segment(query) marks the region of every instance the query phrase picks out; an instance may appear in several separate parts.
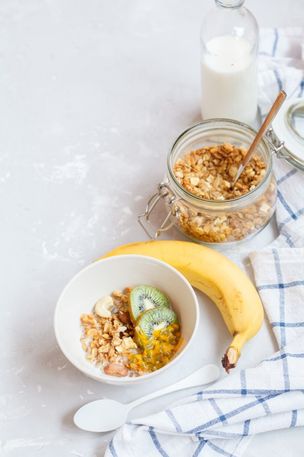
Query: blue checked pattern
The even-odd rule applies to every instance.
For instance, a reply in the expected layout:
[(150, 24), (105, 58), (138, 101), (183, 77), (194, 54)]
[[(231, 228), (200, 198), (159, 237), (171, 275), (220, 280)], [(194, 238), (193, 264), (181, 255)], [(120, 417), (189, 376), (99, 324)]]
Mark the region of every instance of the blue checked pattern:
[[(277, 161), (275, 168), (278, 185), (277, 221), (281, 234), (273, 244), (262, 251), (250, 255), (258, 289), (278, 344), (279, 352), (265, 360), (257, 367), (244, 370), (229, 376), (162, 412), (127, 424), (120, 429), (109, 444), (105, 457), (220, 457), (242, 457), (252, 435), (272, 430), (304, 426), (304, 223), (303, 174), (281, 161)], [(289, 94), (300, 95), (304, 92), (303, 72), (287, 66), (288, 57), (284, 53), (291, 48), (294, 59), (304, 34), (302, 29), (268, 29), (261, 32), (262, 67), (269, 63), (260, 74), (262, 109), (274, 98), (279, 88), (283, 87)]]

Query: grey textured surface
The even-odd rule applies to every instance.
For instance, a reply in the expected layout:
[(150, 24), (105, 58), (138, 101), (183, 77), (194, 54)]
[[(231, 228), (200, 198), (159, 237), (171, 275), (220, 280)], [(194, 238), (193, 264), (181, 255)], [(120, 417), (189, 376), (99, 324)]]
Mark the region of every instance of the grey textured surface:
[[(0, 391), (0, 455), (12, 457), (56, 456), (101, 457), (108, 437), (83, 433), (74, 428), (71, 419), (73, 411), (83, 403), (106, 395), (126, 401), (155, 389), (156, 385), (122, 389), (102, 385), (87, 379), (69, 364), (56, 346), (52, 324), (54, 306), (64, 284), (83, 266), (117, 244), (145, 238), (135, 218), (165, 172), (166, 154), (174, 138), (188, 125), (199, 119), (199, 53), (198, 34), (201, 18), (212, 2), (205, 0), (111, 0), (1, 0), (0, 7), (0, 99), (1, 116), (0, 139), (1, 276)], [(202, 313), (201, 337), (204, 344), (200, 356), (194, 349), (191, 360), (184, 364), (184, 372), (189, 372), (205, 361), (218, 361), (229, 337), (218, 314), (211, 304), (200, 297)], [(304, 25), (304, 0), (267, 0), (248, 0), (247, 5), (255, 13), (260, 25), (276, 26)], [(287, 455), (297, 457), (302, 455), (303, 430), (270, 434), (254, 438), (247, 456)], [(242, 359), (243, 366), (253, 365), (275, 349), (266, 325), (258, 336), (248, 344)], [(253, 242), (252, 249), (270, 241), (275, 230), (270, 227)], [(157, 385), (164, 385), (181, 375), (176, 370), (165, 378), (160, 378)], [(168, 400), (139, 409), (138, 414), (154, 411)]]

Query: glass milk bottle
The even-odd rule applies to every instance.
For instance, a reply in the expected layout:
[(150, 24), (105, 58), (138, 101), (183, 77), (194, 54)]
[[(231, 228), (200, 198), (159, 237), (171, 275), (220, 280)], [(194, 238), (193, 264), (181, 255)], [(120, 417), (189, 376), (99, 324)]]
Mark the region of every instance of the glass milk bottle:
[(227, 118), (237, 120), (249, 124), (254, 124), (257, 112), (257, 61), (258, 39), (258, 25), (253, 15), (243, 6), (244, 0), (215, 0), (215, 6), (204, 18), (201, 31), (201, 88), (202, 92), (201, 109), (203, 119), (216, 118)]

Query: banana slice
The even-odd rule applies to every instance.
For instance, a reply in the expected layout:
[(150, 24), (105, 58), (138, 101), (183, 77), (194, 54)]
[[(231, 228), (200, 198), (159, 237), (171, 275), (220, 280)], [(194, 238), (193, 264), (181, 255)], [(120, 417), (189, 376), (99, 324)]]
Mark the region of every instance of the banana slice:
[(101, 317), (109, 318), (112, 316), (111, 309), (112, 309), (114, 305), (113, 298), (110, 296), (105, 296), (100, 299), (96, 302), (95, 307), (94, 309), (96, 314)]

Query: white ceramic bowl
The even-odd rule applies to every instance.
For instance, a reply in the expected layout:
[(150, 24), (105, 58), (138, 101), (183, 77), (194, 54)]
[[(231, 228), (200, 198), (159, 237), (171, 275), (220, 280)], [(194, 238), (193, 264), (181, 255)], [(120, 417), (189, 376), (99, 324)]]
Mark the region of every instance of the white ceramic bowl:
[[(197, 329), (199, 308), (196, 296), (190, 284), (182, 274), (168, 264), (154, 258), (135, 255), (124, 255), (103, 259), (93, 263), (82, 270), (67, 284), (60, 297), (56, 306), (54, 322), (56, 338), (61, 349), (69, 361), (82, 372), (95, 380), (112, 384), (128, 384), (147, 380), (166, 370), (171, 365), (177, 363), (180, 358), (185, 356), (190, 343)], [(103, 296), (108, 295), (114, 290), (122, 290), (128, 286), (132, 287), (140, 284), (147, 284), (155, 286), (167, 294), (172, 303), (173, 308), (177, 314), (181, 324), (182, 338), (183, 344), (174, 358), (165, 366), (154, 372), (138, 377), (124, 377), (120, 378), (104, 374), (101, 370), (86, 360), (85, 355), (81, 347), (80, 340), (81, 333), (80, 324), (80, 314), (91, 312), (96, 301)]]

